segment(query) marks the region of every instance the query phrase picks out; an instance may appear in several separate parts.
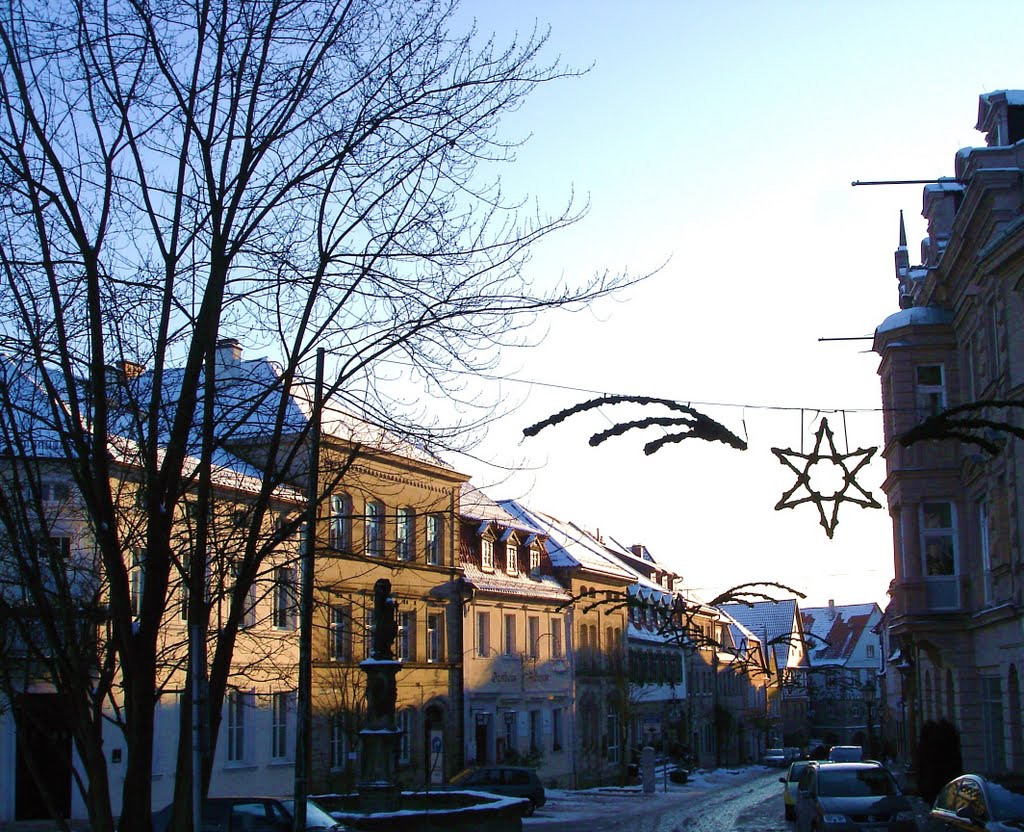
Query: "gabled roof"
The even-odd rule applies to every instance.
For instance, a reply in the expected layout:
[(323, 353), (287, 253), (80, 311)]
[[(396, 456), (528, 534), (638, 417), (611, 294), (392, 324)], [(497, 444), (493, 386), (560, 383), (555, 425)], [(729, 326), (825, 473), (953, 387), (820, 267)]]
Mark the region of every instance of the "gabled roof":
[(808, 637), (808, 651), (813, 665), (845, 665), (872, 622), (882, 614), (876, 603), (859, 604), (804, 608), (801, 612), (804, 629)]
[(746, 628), (760, 637), (765, 645), (771, 649), (777, 666), (780, 670), (790, 666), (789, 661), (790, 648), (795, 641), (803, 642), (803, 630), (796, 599), (783, 599), (778, 601), (763, 601), (753, 602), (750, 606), (739, 603), (720, 605), (719, 609)]

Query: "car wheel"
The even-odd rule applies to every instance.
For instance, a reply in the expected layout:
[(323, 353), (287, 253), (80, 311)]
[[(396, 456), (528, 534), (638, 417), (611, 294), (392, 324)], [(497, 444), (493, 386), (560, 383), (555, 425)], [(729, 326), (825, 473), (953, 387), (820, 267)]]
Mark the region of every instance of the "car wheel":
[(784, 814), (786, 821), (791, 821), (795, 820), (795, 811), (794, 807), (786, 805)]
[(529, 817), (533, 815), (536, 809), (536, 805), (531, 798), (524, 809), (523, 813), (523, 817)]

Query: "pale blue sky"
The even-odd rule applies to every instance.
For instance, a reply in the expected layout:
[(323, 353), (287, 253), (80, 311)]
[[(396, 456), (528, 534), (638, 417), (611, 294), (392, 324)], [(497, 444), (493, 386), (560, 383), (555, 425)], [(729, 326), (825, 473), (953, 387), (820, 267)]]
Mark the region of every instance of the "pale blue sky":
[[(905, 210), (913, 261), (923, 232), (920, 186), (851, 188), (854, 179), (909, 179), (951, 175), (955, 150), (984, 140), (974, 129), (980, 92), (1024, 86), (1019, 33), (1024, 30), (1024, 3), (626, 2), (467, 0), (461, 13), (504, 38), (538, 24), (552, 27), (549, 54), (577, 67), (594, 66), (584, 78), (548, 85), (503, 123), (508, 133), (533, 133), (515, 166), (503, 172), (506, 186), (557, 210), (573, 187), (593, 205), (586, 220), (538, 248), (529, 272), (538, 280), (583, 278), (603, 268), (643, 272), (668, 259), (663, 271), (622, 299), (576, 315), (554, 315), (542, 347), (508, 355), (503, 370), (521, 380), (736, 406), (700, 408), (750, 440), (748, 452), (689, 441), (644, 458), (641, 439), (621, 438), (591, 450), (586, 438), (609, 422), (598, 414), (570, 421), (523, 441), (521, 428), (587, 395), (508, 382), (500, 389), (523, 406), (494, 429), (480, 453), (501, 465), (543, 467), (507, 478), (500, 470), (467, 460), (455, 461), (496, 497), (516, 497), (628, 543), (643, 542), (707, 597), (742, 580), (780, 580), (808, 594), (807, 604), (883, 601), (892, 570), (891, 526), (886, 512), (843, 507), (833, 541), (827, 540), (812, 506), (777, 512), (772, 508), (793, 480), (769, 449), (801, 447), (801, 412), (762, 407), (805, 408), (803, 444), (811, 448), (816, 407), (845, 411), (828, 416), (843, 450), (876, 445), (881, 439), (881, 414), (853, 411), (880, 407), (877, 361), (868, 341), (818, 343), (818, 337), (866, 335), (897, 307), (893, 262), (900, 208)], [(884, 466), (878, 461), (860, 480), (881, 503)]]

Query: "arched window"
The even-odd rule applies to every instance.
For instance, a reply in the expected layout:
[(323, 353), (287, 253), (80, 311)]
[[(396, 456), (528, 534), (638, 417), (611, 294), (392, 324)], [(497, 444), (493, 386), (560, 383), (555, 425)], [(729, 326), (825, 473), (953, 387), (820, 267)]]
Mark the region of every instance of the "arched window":
[(1022, 731), (1020, 686), (1017, 670), (1015, 666), (1011, 664), (1009, 670), (1007, 690), (1011, 754), (1012, 758), (1009, 762), (1010, 770), (1021, 770), (1024, 766), (1024, 731)]

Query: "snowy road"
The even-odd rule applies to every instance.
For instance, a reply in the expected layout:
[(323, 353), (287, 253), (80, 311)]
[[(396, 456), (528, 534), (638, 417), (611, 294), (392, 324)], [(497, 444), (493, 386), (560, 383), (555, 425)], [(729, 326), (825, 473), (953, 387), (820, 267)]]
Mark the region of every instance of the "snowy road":
[(549, 792), (549, 803), (532, 818), (524, 821), (524, 832), (695, 832), (791, 832), (791, 825), (783, 820), (780, 770), (752, 767), (738, 770), (722, 770), (697, 776), (685, 786), (670, 784), (667, 794), (660, 788), (654, 795), (642, 795), (638, 789), (622, 790), (606, 789), (577, 792)]

